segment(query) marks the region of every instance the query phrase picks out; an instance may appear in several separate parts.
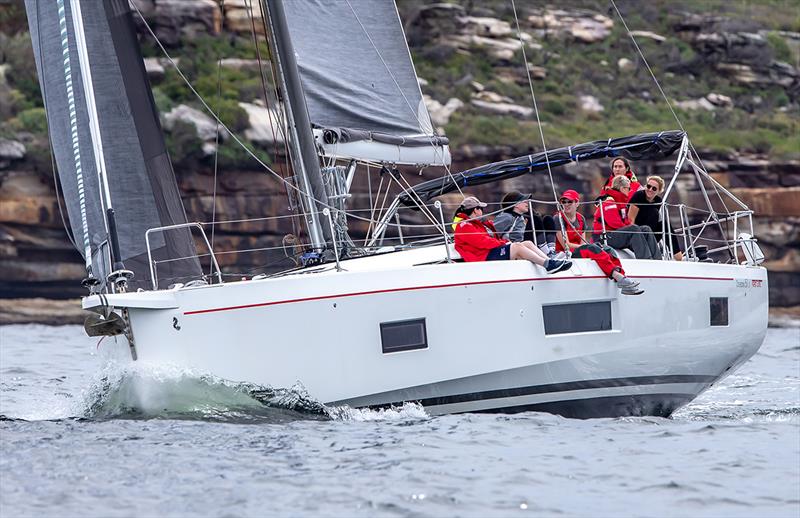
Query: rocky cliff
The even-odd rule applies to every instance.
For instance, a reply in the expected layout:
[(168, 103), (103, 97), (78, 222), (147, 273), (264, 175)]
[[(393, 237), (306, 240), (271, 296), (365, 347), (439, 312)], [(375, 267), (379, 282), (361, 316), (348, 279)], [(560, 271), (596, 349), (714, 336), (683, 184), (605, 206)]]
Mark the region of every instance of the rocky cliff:
[[(756, 211), (755, 229), (770, 271), (772, 305), (800, 306), (800, 143), (798, 118), (800, 25), (786, 2), (769, 2), (765, 11), (746, 2), (723, 3), (710, 14), (686, 2), (617, 2), (633, 33), (628, 35), (616, 14), (587, 1), (562, 2), (557, 8), (538, 2), (518, 2), (521, 36), (517, 34), (510, 3), (498, 1), (438, 3), (404, 0), (398, 2), (433, 122), (452, 139), (453, 171), (542, 149), (527, 78), (531, 75), (549, 148), (643, 131), (674, 128), (677, 124), (647, 69), (651, 65), (678, 116), (716, 179)], [(81, 261), (65, 234), (47, 146), (46, 130), (24, 22), (18, 1), (0, 22), (0, 216), (0, 297), (73, 297), (83, 293), (77, 282), (83, 277)], [(278, 171), (285, 171), (284, 152), (263, 92), (256, 50), (267, 56), (266, 48), (252, 44), (262, 31), (259, 11), (248, 10), (248, 0), (138, 0), (134, 2), (160, 39), (204, 96), (217, 97), (220, 117)], [(141, 42), (190, 221), (230, 221), (287, 214), (290, 201), (280, 183), (260, 169), (224, 135), (217, 141), (217, 125), (191, 96), (140, 23)], [(291, 264), (280, 247), (286, 234), (298, 232), (291, 219), (230, 223), (216, 226), (213, 243), (228, 274), (243, 276)], [(557, 189), (574, 188), (588, 195), (597, 191), (608, 168), (604, 163), (580, 163), (555, 170)], [(474, 190), (480, 197), (498, 201), (504, 189), (520, 189), (547, 201), (553, 194), (545, 174)], [(375, 170), (356, 178), (351, 207), (365, 209), (381, 177)], [(636, 163), (637, 174), (672, 175), (672, 162)], [(678, 200), (695, 205), (700, 192), (691, 180), (678, 184)], [(412, 183), (440, 175), (440, 171), (404, 171)], [(351, 231), (355, 237), (367, 231), (367, 222), (351, 220)], [(644, 53), (647, 64), (631, 45), (631, 34)], [(523, 46), (530, 63), (527, 71), (522, 60)]]

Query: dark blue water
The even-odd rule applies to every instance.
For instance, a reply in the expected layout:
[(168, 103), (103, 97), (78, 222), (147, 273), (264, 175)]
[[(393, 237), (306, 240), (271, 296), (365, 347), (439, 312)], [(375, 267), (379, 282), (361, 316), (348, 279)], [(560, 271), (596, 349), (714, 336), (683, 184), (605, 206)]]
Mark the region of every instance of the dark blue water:
[(417, 406), (382, 412), (323, 407), (304, 394), (301, 386), (284, 389), (231, 384), (199, 373), (141, 367), (127, 370), (103, 363), (93, 340), (85, 337), (80, 327), (0, 326), (0, 516), (260, 516), (266, 514), (300, 516), (610, 516), (800, 516), (800, 329), (771, 329), (762, 350), (737, 372), (670, 419), (650, 418), (571, 420), (545, 414), (428, 416)]

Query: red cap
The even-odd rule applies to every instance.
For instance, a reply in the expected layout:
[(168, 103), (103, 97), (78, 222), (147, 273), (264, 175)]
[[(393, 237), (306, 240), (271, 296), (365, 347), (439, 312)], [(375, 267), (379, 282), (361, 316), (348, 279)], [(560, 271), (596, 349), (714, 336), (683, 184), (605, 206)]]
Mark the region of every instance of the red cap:
[(565, 199), (572, 200), (577, 202), (581, 199), (579, 193), (574, 190), (569, 189), (563, 192), (560, 198), (561, 199)]

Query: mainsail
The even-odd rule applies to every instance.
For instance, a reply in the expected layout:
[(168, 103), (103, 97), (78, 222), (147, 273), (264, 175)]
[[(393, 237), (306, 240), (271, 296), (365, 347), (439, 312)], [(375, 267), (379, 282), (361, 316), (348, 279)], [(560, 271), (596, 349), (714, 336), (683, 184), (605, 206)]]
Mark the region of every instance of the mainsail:
[[(48, 119), (51, 140), (73, 234), (93, 276), (103, 282), (110, 269), (108, 232), (105, 211), (110, 197), (115, 211), (120, 248), (120, 259), (135, 275), (130, 287), (151, 288), (145, 236), (147, 229), (187, 222), (162, 133), (137, 41), (128, 0), (98, 0), (81, 4), (80, 0), (25, 0), (33, 47)], [(153, 234), (151, 244), (154, 260), (161, 262), (156, 270), (160, 280), (174, 282), (200, 277), (201, 272), (194, 245), (187, 229)], [(90, 127), (94, 119), (100, 134), (93, 134)], [(103, 169), (107, 180), (106, 186), (97, 172)], [(85, 88), (86, 78), (91, 78), (91, 87)], [(82, 37), (86, 46), (78, 45)]]
[[(424, 102), (394, 0), (285, 0), (283, 4), (301, 78), (309, 116), (319, 138), (319, 143), (330, 154), (345, 156), (349, 153), (355, 158), (408, 162), (403, 156), (419, 156), (427, 147), (427, 164), (448, 164), (450, 160), (447, 139), (435, 134), (427, 108)], [(391, 147), (400, 148), (399, 154), (393, 157), (386, 154)]]

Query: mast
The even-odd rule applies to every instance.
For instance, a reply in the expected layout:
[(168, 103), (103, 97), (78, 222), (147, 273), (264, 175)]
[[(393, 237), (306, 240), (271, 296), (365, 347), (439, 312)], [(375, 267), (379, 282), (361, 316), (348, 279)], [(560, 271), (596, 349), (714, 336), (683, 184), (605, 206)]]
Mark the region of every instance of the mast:
[(122, 281), (118, 286), (123, 288), (132, 272), (125, 271), (121, 256), (114, 212), (108, 179), (95, 97), (82, 17), (80, 0), (70, 0), (73, 24), (85, 99), (89, 122), (89, 126), (97, 171), (100, 190), (100, 199), (103, 206), (105, 229), (107, 233), (111, 250), (112, 265), (106, 271), (114, 270), (108, 275), (115, 274), (114, 279)]
[(324, 186), (315, 143), (301, 82), (294, 50), (291, 40), (282, 0), (261, 0), (270, 25), (269, 38), (281, 88), (284, 93), (282, 101), (286, 112), (291, 136), (289, 149), (306, 206), (306, 219), (312, 246), (316, 250), (323, 250), (332, 239), (329, 228), (321, 223), (322, 210), (328, 206), (328, 199)]

